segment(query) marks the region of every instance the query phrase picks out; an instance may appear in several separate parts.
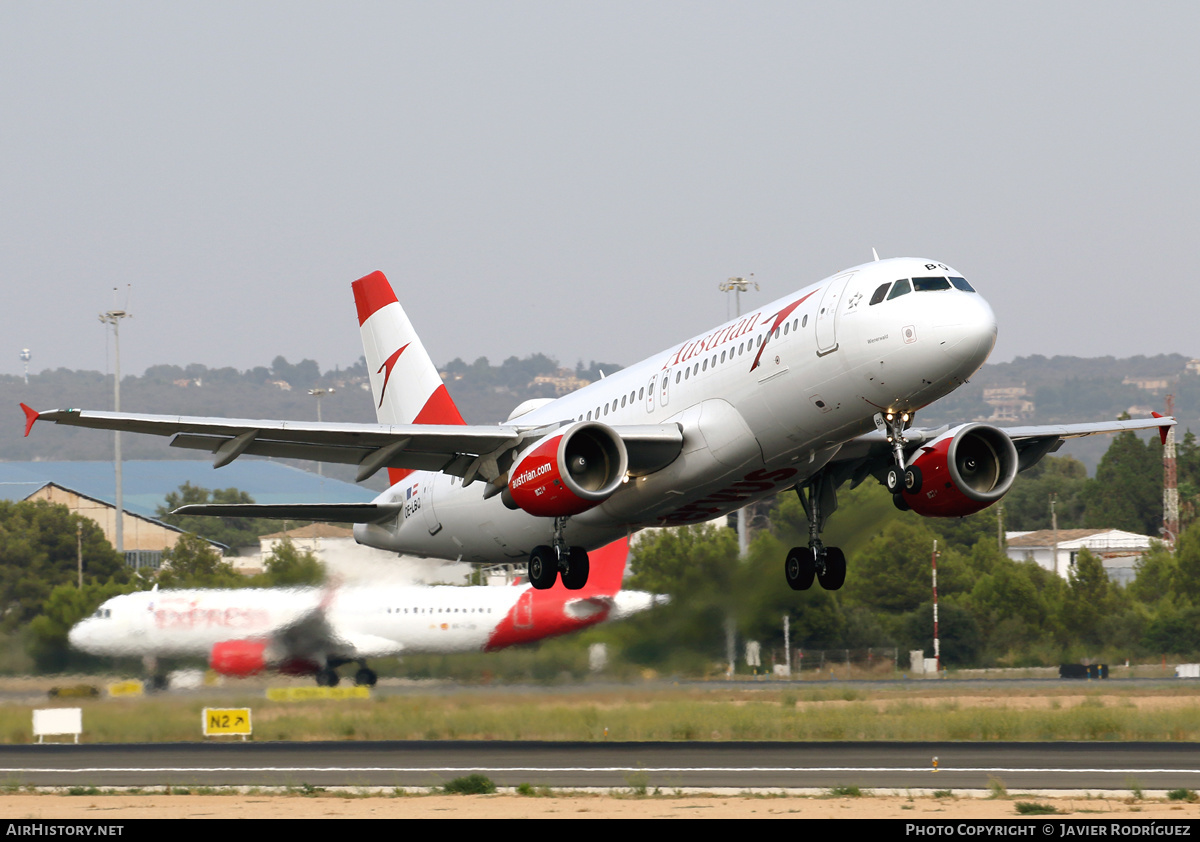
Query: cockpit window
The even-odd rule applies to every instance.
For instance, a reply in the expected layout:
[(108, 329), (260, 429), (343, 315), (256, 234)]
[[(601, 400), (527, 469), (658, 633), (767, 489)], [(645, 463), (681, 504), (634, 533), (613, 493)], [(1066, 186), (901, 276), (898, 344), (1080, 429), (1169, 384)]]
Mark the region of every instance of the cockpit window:
[(965, 278), (959, 277), (952, 277), (948, 280), (958, 289), (967, 292), (976, 292), (973, 287), (969, 284)]
[(949, 290), (951, 286), (950, 282), (944, 277), (923, 277), (913, 279), (914, 289), (919, 292)]
[(886, 299), (891, 300), (908, 293), (912, 290), (909, 279), (902, 279), (896, 282)]
[(869, 305), (874, 305), (883, 301), (891, 282), (887, 282), (878, 287), (873, 294), (869, 302)]

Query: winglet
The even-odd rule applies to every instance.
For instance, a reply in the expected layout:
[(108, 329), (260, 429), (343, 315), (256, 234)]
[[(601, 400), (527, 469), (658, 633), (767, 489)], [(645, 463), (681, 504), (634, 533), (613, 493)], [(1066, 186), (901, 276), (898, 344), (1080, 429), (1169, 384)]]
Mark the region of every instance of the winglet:
[[(1160, 437), (1162, 445), (1166, 445), (1168, 433), (1171, 425), (1159, 426)], [(1167, 417), (1155, 411), (1152, 411), (1152, 416), (1156, 418), (1162, 418)]]
[(38, 412), (22, 402), (20, 405), (26, 416), (25, 437), (28, 437), (29, 434), (33, 425), (39, 416)]

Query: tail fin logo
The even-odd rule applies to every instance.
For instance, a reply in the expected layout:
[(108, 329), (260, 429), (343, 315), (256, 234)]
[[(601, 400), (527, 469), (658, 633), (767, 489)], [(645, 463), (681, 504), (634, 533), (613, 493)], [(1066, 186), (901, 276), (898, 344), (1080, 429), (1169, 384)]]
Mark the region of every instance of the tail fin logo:
[(384, 373), (384, 381), (380, 393), (379, 407), (382, 407), (383, 401), (386, 394), (386, 390), (395, 364), (402, 353), (408, 348), (411, 343), (407, 343), (401, 347), (385, 360), (376, 373)]

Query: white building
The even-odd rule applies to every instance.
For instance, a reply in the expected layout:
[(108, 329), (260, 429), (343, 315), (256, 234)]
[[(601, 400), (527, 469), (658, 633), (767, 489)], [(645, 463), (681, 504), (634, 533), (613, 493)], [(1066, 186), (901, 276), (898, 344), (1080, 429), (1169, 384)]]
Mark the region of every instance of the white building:
[(1134, 564), (1149, 550), (1154, 539), (1148, 536), (1112, 529), (1061, 529), (1006, 533), (1007, 555), (1015, 561), (1033, 561), (1046, 570), (1052, 570), (1065, 580), (1081, 549), (1086, 549), (1100, 559), (1110, 580), (1122, 584), (1132, 581), (1135, 575)]
[(239, 572), (250, 574), (262, 571), (265, 560), (280, 542), (290, 539), (299, 551), (312, 551), (325, 566), (330, 575), (345, 583), (430, 584), (464, 584), (474, 568), (465, 563), (407, 556), (364, 546), (354, 541), (352, 529), (327, 523), (316, 523), (310, 525), (262, 536), (258, 553), (228, 559)]

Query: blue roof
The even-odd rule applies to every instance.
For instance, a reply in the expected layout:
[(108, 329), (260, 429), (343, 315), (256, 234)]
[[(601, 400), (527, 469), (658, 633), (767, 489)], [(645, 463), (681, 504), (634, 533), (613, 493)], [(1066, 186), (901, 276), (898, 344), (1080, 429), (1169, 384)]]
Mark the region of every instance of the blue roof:
[[(123, 504), (126, 510), (153, 518), (168, 495), (186, 482), (208, 489), (236, 488), (249, 494), (256, 503), (305, 503), (368, 502), (378, 495), (376, 491), (269, 460), (242, 458), (216, 471), (207, 460), (123, 461)], [(22, 500), (49, 482), (106, 502), (115, 503), (115, 470), (113, 462), (0, 462), (0, 500)]]

